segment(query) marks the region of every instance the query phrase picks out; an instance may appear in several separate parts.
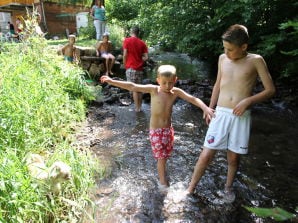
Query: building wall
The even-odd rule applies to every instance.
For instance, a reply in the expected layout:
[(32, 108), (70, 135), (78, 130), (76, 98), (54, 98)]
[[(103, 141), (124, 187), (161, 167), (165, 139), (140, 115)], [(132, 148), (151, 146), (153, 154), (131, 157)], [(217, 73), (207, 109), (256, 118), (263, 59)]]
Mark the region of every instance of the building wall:
[(89, 12), (89, 9), (81, 6), (67, 5), (60, 5), (55, 3), (45, 2), (44, 4), (45, 22), (47, 27), (47, 31), (45, 30), (50, 36), (57, 35), (66, 35), (66, 33), (75, 33), (77, 32), (76, 21), (76, 17), (77, 13), (84, 12)]
[(7, 24), (10, 20), (11, 22), (11, 14), (6, 12), (0, 12), (0, 32), (5, 33), (9, 31), (8, 24)]
[[(41, 16), (41, 20), (40, 25), (43, 31), (48, 34), (49, 38), (56, 35), (61, 36), (65, 36), (69, 33), (76, 33), (77, 31), (76, 14), (84, 12), (89, 12), (90, 9), (85, 7), (81, 5), (68, 5), (55, 3), (44, 0), (45, 1), (34, 0), (34, 8)], [(0, 16), (0, 27), (2, 31), (7, 31), (6, 27), (4, 23), (11, 21), (16, 27), (15, 22), (17, 18), (21, 18), (21, 21), (27, 17), (26, 5), (19, 5), (17, 8), (8, 6), (4, 8), (0, 7), (0, 13), (3, 12)], [(29, 10), (33, 10), (32, 4)], [(7, 19), (7, 13), (10, 15)], [(5, 15), (5, 18), (2, 16)]]

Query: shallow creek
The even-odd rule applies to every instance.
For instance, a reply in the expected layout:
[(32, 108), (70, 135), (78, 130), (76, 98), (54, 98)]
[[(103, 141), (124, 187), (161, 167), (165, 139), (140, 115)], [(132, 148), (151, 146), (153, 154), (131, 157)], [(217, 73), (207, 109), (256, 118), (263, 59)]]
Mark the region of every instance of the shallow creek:
[[(167, 193), (162, 193), (158, 190), (157, 181), (156, 161), (152, 157), (148, 133), (148, 127), (150, 112), (150, 106), (147, 102), (143, 104), (143, 112), (136, 114), (133, 109), (133, 104), (122, 106), (117, 103), (90, 107), (83, 135), (88, 136), (87, 144), (105, 166), (109, 177), (98, 182), (94, 192), (95, 212), (95, 222), (106, 223), (147, 223), (151, 222), (190, 223), (194, 222), (203, 223), (248, 223), (252, 222), (265, 223), (276, 222), (269, 218), (261, 219), (246, 210), (243, 206), (266, 207), (270, 208), (278, 206), (294, 214), (298, 199), (298, 180), (297, 176), (298, 164), (297, 142), (298, 142), (297, 110), (291, 110), (271, 102), (256, 106), (252, 110), (252, 127), (249, 154), (241, 157), (241, 164), (234, 183), (236, 194), (236, 201), (231, 204), (224, 204), (219, 195), (224, 186), (227, 171), (226, 152), (218, 152), (212, 163), (197, 186), (194, 199), (180, 201), (176, 196), (188, 185), (204, 139), (207, 127), (202, 117), (202, 112), (197, 108), (180, 100), (174, 105), (173, 116), (173, 126), (175, 130), (175, 137), (174, 150), (172, 156), (168, 161), (168, 171), (170, 187)], [(154, 60), (161, 64), (169, 63), (177, 65), (179, 79), (201, 79), (206, 77), (209, 72), (208, 68), (199, 61), (191, 60), (185, 55), (166, 54), (156, 55)]]
[(191, 222), (209, 223), (274, 222), (270, 219), (260, 219), (247, 211), (243, 206), (250, 206), (269, 207), (278, 206), (293, 212), (297, 203), (297, 154), (296, 150), (297, 138), (297, 124), (293, 121), (291, 113), (286, 113), (268, 108), (256, 107), (253, 111), (253, 125), (249, 155), (243, 156), (236, 180), (234, 184), (237, 196), (236, 201), (232, 204), (224, 204), (218, 193), (222, 188), (225, 182), (227, 169), (225, 153), (218, 153), (206, 172), (196, 189), (195, 200), (180, 201), (176, 199), (178, 193), (186, 187), (190, 180), (193, 169), (201, 149), (207, 127), (202, 118), (202, 114), (200, 110), (182, 101), (178, 101), (174, 107), (173, 118), (173, 124), (175, 131), (175, 141), (174, 152), (168, 162), (168, 171), (170, 186), (168, 193), (161, 193), (157, 186), (157, 178), (156, 163), (152, 156), (148, 135), (148, 127), (150, 111), (149, 104), (143, 104), (143, 112), (136, 114), (133, 110), (133, 105), (126, 106), (112, 105), (105, 104), (101, 107), (94, 106), (90, 107), (87, 122), (91, 136), (90, 141), (92, 150), (107, 167), (110, 177), (98, 182), (98, 188), (96, 188), (94, 200), (96, 204), (96, 222)]

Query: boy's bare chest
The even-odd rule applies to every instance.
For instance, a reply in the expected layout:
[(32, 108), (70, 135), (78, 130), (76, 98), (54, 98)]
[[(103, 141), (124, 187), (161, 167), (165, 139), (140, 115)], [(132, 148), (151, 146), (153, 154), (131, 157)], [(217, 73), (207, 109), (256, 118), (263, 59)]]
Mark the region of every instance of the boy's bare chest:
[(229, 62), (224, 62), (221, 67), (221, 74), (222, 80), (230, 81), (237, 80), (244, 80), (252, 78), (254, 78), (255, 74), (256, 74), (256, 70), (252, 63), (249, 62), (249, 61), (237, 63), (231, 62), (227, 61)]
[(159, 107), (168, 108), (172, 106), (176, 98), (176, 96), (174, 94), (170, 93), (159, 92), (156, 94), (152, 97), (151, 96), (152, 103), (153, 103), (157, 106)]
[(107, 43), (102, 43), (100, 47), (100, 51), (101, 50), (107, 51), (109, 47), (109, 44)]
[(69, 44), (68, 46), (67, 44), (66, 51), (72, 52), (71, 51), (75, 50), (75, 49), (74, 45)]

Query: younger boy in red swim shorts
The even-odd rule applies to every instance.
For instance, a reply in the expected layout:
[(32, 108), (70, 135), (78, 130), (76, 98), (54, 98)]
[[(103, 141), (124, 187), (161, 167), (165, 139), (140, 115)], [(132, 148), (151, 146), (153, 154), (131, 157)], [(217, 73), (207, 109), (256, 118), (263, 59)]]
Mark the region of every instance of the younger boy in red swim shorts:
[(114, 80), (107, 76), (101, 76), (101, 82), (106, 82), (114, 86), (122, 88), (127, 90), (136, 92), (149, 93), (151, 97), (150, 137), (154, 159), (157, 159), (157, 169), (159, 177), (159, 182), (161, 189), (166, 188), (170, 185), (166, 177), (166, 164), (167, 160), (170, 156), (173, 149), (174, 135), (171, 119), (173, 106), (176, 99), (179, 98), (183, 99), (202, 109), (204, 113), (203, 117), (207, 116), (211, 119), (214, 115), (214, 110), (210, 108), (201, 100), (187, 93), (181, 89), (174, 86), (177, 80), (176, 69), (173, 65), (161, 65), (157, 71), (157, 81), (158, 85), (147, 84), (145, 85), (132, 83), (132, 82)]

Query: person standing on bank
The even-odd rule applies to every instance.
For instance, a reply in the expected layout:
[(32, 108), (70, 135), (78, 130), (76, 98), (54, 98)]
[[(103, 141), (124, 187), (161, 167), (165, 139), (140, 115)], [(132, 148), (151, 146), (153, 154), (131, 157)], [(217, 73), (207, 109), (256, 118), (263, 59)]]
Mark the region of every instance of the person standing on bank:
[[(148, 58), (148, 48), (144, 41), (142, 41), (139, 37), (140, 32), (139, 27), (136, 26), (132, 27), (130, 33), (130, 37), (128, 37), (124, 40), (123, 45), (123, 63), (125, 67), (126, 71), (126, 75), (127, 81), (129, 81), (138, 84), (142, 84), (143, 76), (143, 70), (144, 62), (149, 59)], [(141, 111), (142, 101), (142, 93), (133, 91), (132, 93), (135, 106), (135, 110), (136, 112), (140, 112)]]
[(103, 0), (93, 0), (93, 2), (91, 10), (91, 17), (92, 17), (94, 21), (93, 21), (96, 32), (96, 40), (100, 41), (102, 38), (103, 33), (107, 32), (106, 31), (106, 19), (105, 10), (103, 2)]
[[(215, 116), (211, 120), (207, 115), (206, 121), (209, 125), (204, 142), (203, 149), (195, 166), (191, 181), (185, 194), (192, 194), (203, 175), (207, 167), (211, 162), (217, 150), (223, 150), (227, 151), (227, 158), (228, 168), (226, 181), (223, 196), (223, 200), (228, 203), (234, 202), (235, 196), (233, 189), (233, 183), (240, 161), (240, 154), (248, 154), (248, 144), (250, 135), (251, 115), (250, 107), (272, 97), (275, 92), (275, 87), (265, 61), (261, 55), (251, 53), (247, 53), (249, 36), (246, 26), (236, 24), (229, 27), (222, 36), (222, 40), (224, 51), (219, 57), (217, 78), (213, 89), (209, 107), (216, 108)], [(263, 90), (255, 94), (252, 93), (258, 78), (263, 86)]]

